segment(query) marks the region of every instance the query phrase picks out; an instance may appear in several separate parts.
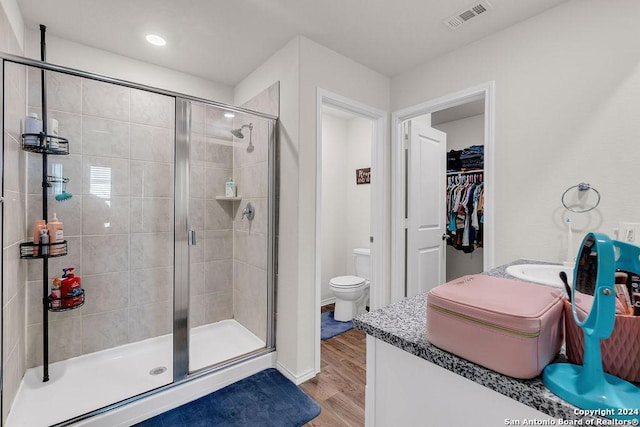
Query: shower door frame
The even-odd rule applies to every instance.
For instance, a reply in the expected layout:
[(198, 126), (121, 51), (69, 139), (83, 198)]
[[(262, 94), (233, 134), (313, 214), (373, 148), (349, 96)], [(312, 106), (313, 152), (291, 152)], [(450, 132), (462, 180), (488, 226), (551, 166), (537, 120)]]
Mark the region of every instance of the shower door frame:
[[(173, 381), (165, 385), (131, 397), (66, 421), (58, 425), (68, 425), (122, 408), (128, 404), (150, 397), (155, 396), (193, 380), (199, 380), (206, 376), (269, 354), (275, 352), (275, 310), (277, 251), (277, 206), (278, 194), (277, 117), (272, 115), (155, 87), (53, 64), (33, 59), (0, 52), (3, 70), (7, 62), (130, 88), (137, 89), (174, 98), (175, 104), (175, 123), (174, 192), (174, 264), (173, 349)], [(190, 128), (191, 122), (190, 107), (192, 101), (238, 113), (257, 117), (268, 120), (268, 184), (267, 277), (267, 326), (265, 348), (190, 373), (188, 357), (189, 351), (189, 245), (190, 241), (189, 206), (189, 166)], [(0, 381), (4, 379), (3, 364), (0, 362)], [(4, 100), (4, 73), (0, 72), (3, 85), (2, 94)], [(2, 274), (0, 276), (0, 291), (4, 286)], [(2, 107), (2, 122), (4, 126), (4, 101)], [(0, 383), (0, 399), (5, 387)], [(4, 233), (4, 215), (0, 234)], [(0, 341), (0, 359), (3, 355)], [(0, 336), (4, 333), (3, 327), (0, 331)], [(0, 267), (5, 267), (0, 259)]]
[[(175, 190), (175, 209), (174, 216), (176, 237), (175, 242), (174, 328), (173, 332), (174, 346), (174, 383), (181, 379), (211, 372), (213, 368), (209, 367), (189, 372), (189, 337), (190, 329), (188, 320), (189, 310), (189, 275), (190, 269), (189, 246), (195, 245), (195, 231), (189, 221), (190, 182), (189, 178), (191, 131), (191, 101), (269, 120), (268, 137), (268, 165), (267, 264), (267, 326), (265, 348), (241, 357), (233, 359), (229, 362), (223, 362), (223, 367), (250, 359), (253, 355), (275, 350), (275, 289), (277, 242), (276, 236), (278, 219), (276, 206), (278, 182), (277, 177), (278, 162), (276, 145), (277, 137), (277, 118), (271, 115), (186, 96), (175, 96), (176, 103), (175, 174), (174, 186)], [(179, 282), (187, 285), (178, 286)], [(180, 229), (184, 233), (177, 233)]]

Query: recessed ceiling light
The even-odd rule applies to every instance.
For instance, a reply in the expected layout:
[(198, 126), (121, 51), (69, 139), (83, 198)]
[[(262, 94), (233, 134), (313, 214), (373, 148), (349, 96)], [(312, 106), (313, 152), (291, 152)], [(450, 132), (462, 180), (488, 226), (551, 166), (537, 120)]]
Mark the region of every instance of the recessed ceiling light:
[(224, 117), (229, 118), (234, 118), (235, 116), (234, 114), (230, 112), (226, 112), (225, 114), (224, 112)]
[(152, 34), (148, 34), (145, 38), (150, 43), (157, 46), (165, 46), (167, 41), (163, 38), (157, 35)]

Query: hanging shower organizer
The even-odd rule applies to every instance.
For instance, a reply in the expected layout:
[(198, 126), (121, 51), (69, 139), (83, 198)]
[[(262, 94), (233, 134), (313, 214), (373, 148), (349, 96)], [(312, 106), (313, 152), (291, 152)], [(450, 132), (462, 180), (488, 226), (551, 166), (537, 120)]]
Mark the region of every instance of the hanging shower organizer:
[[(79, 294), (71, 296), (55, 297), (49, 294), (49, 267), (48, 262), (49, 258), (59, 257), (67, 255), (67, 241), (44, 244), (40, 243), (26, 242), (20, 244), (20, 258), (25, 259), (43, 259), (42, 283), (43, 299), (43, 382), (47, 382), (49, 378), (48, 345), (48, 312), (66, 311), (78, 308), (84, 304), (85, 299), (84, 289)], [(47, 176), (49, 155), (69, 155), (69, 141), (65, 138), (47, 134), (47, 106), (46, 83), (46, 71), (41, 69), (42, 132), (37, 134), (31, 133), (22, 134), (22, 150), (41, 154), (42, 158), (42, 217), (45, 221), (48, 217), (47, 200), (49, 187), (56, 183), (67, 183), (69, 178), (51, 176)], [(41, 38), (41, 61), (45, 61), (46, 52), (45, 35), (46, 27), (40, 24)]]

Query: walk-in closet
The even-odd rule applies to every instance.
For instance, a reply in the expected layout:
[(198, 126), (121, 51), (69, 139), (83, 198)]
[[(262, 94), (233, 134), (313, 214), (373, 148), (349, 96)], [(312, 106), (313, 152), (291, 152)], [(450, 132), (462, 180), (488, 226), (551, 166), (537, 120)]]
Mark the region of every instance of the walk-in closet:
[(447, 133), (447, 175), (446, 179), (447, 197), (446, 202), (447, 216), (446, 281), (469, 274), (479, 273), (483, 271), (484, 191), (484, 137), (485, 133), (484, 100), (479, 100), (431, 113), (431, 127)]

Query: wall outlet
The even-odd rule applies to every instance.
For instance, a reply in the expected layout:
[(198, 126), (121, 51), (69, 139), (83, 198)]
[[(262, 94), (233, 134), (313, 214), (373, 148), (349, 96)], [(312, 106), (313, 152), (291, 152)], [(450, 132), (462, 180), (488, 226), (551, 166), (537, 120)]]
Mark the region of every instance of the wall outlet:
[(635, 244), (640, 244), (640, 223), (624, 222), (620, 222), (618, 232), (618, 240)]

